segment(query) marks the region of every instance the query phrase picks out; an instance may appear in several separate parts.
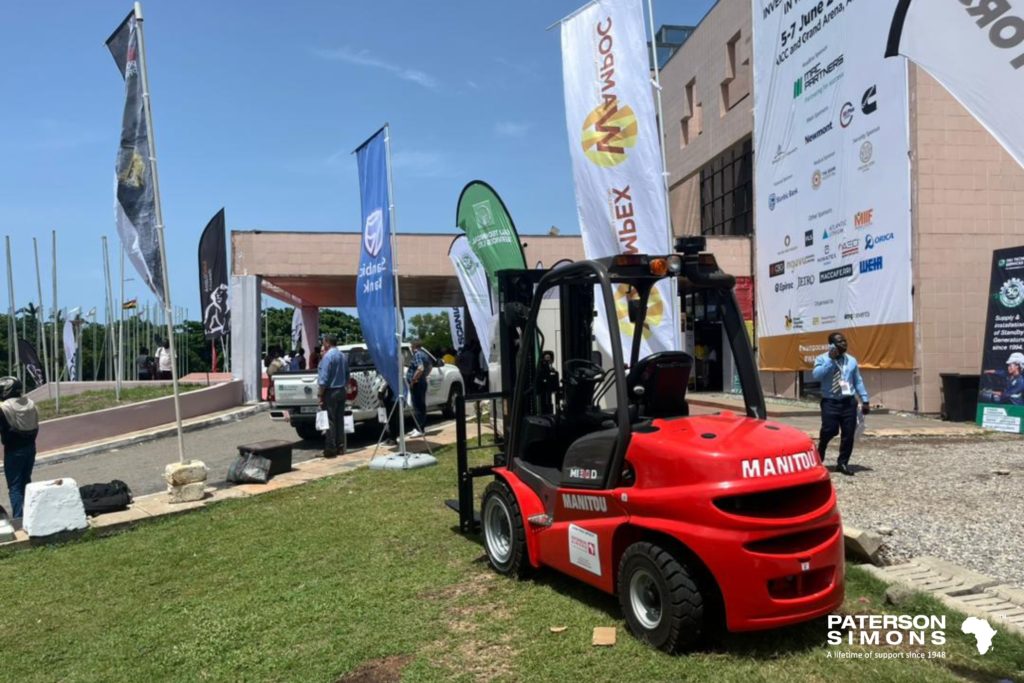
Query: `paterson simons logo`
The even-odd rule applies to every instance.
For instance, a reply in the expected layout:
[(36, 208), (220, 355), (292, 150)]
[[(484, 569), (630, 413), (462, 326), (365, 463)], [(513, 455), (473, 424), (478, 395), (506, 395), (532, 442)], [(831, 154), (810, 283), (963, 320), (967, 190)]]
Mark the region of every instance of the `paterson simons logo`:
[(591, 161), (602, 167), (616, 166), (626, 160), (626, 149), (635, 146), (638, 133), (638, 126), (634, 112), (628, 105), (621, 104), (615, 90), (615, 39), (612, 29), (614, 25), (610, 16), (596, 25), (598, 55), (593, 58), (599, 69), (598, 76), (602, 103), (591, 112), (583, 123), (581, 143), (585, 154)]

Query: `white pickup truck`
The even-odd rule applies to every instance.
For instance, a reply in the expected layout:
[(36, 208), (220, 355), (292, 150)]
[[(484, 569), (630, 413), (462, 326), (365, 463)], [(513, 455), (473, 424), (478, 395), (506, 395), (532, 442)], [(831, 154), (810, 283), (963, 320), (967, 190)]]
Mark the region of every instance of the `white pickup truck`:
[[(276, 374), (272, 377), (273, 383), (270, 416), (272, 420), (287, 421), (293, 426), (300, 438), (311, 440), (320, 438), (321, 434), (315, 429), (315, 416), (318, 409), (317, 371), (291, 371)], [(379, 394), (384, 385), (384, 380), (377, 372), (370, 354), (363, 344), (339, 345), (339, 348), (348, 357), (350, 378), (347, 387), (346, 408), (351, 410), (356, 423), (378, 420)], [(439, 360), (428, 376), (426, 401), (428, 411), (440, 409), (446, 418), (454, 417), (456, 398), (464, 393), (463, 379), (457, 368)], [(402, 344), (403, 374), (411, 356), (410, 345)]]

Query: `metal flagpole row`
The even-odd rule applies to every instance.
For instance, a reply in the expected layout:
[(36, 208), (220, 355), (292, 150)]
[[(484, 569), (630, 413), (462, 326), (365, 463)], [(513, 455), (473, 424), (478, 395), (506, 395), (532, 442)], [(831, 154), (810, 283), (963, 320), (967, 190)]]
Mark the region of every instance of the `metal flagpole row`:
[(168, 341), (171, 365), (179, 461), (184, 462), (184, 447), (178, 378), (175, 360), (175, 348), (172, 327), (169, 314), (172, 309), (164, 234), (164, 226), (160, 195), (156, 148), (145, 52), (142, 7), (137, 1), (134, 6), (138, 37), (138, 60), (143, 93), (143, 101), (148, 133), (149, 157), (152, 172), (156, 223), (162, 270), (163, 295), (163, 305), (167, 322)]
[[(108, 303), (107, 320), (112, 326), (113, 320), (113, 313), (112, 309), (113, 301), (113, 295), (110, 274), (109, 255), (107, 237), (103, 235), (102, 240), (105, 281), (105, 289), (106, 299)], [(115, 397), (117, 401), (121, 401), (121, 391), (120, 382), (115, 382)], [(112, 358), (116, 361), (115, 340), (111, 334), (110, 343)]]
[(59, 360), (60, 356), (58, 342), (59, 313), (58, 300), (57, 273), (57, 244), (56, 231), (52, 229), (52, 266), (53, 288), (53, 315), (54, 319), (53, 338), (53, 349), (54, 371), (52, 377), (55, 384), (55, 411), (58, 416), (60, 413), (60, 364)]
[[(8, 350), (10, 375), (18, 377), (24, 385), (24, 379), (20, 361), (20, 354), (17, 341), (18, 333), (16, 319), (16, 310), (11, 258), (10, 237), (5, 236), (9, 300), (10, 322), (10, 333), (8, 346)], [(11, 352), (13, 347), (13, 354), (14, 366), (10, 366)]]
[(115, 366), (115, 379), (117, 395), (120, 396), (121, 387), (126, 368), (124, 360), (124, 273), (124, 248), (119, 249), (120, 255), (120, 292), (119, 299), (116, 305), (119, 318), (117, 329), (117, 352), (113, 362)]
[[(40, 344), (42, 348), (43, 362), (46, 374), (50, 373), (49, 355), (47, 350), (48, 344), (46, 337), (45, 322), (45, 311), (39, 264), (38, 244), (36, 238), (33, 237), (33, 244), (35, 259), (35, 265), (38, 295), (38, 304), (39, 308), (38, 313), (39, 337)], [(53, 378), (51, 374), (50, 378), (51, 382)]]

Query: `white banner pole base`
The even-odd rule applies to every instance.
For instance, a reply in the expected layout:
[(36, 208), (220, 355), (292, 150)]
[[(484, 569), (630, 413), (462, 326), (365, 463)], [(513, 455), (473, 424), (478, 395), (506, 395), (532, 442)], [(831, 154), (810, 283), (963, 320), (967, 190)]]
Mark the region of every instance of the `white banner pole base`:
[(369, 469), (374, 470), (404, 470), (415, 469), (432, 466), (438, 464), (437, 458), (429, 454), (423, 453), (411, 453), (405, 452), (379, 456), (373, 458), (369, 464)]

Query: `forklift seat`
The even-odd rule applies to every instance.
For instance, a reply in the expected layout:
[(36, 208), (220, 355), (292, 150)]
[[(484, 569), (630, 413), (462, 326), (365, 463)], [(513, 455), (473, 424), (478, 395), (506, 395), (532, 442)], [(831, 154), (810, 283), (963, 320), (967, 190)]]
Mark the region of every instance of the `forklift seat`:
[(693, 358), (689, 354), (679, 351), (667, 351), (653, 354), (642, 359), (631, 369), (627, 378), (627, 391), (631, 402), (638, 406), (638, 415), (641, 419), (665, 417), (684, 417), (689, 415), (686, 393), (689, 377), (693, 367)]

